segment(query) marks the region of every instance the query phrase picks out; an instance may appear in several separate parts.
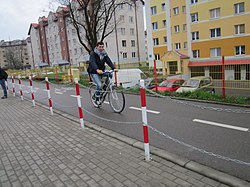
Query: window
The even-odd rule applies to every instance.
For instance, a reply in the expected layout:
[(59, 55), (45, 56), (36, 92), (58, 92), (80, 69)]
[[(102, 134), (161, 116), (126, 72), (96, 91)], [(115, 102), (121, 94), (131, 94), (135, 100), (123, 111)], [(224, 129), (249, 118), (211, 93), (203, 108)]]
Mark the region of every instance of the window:
[(235, 14), (237, 14), (244, 13), (245, 9), (244, 11), (244, 2), (240, 3), (234, 4), (234, 10)]
[(133, 23), (133, 16), (129, 16), (129, 22), (132, 23)]
[(187, 50), (187, 42), (182, 43), (185, 45), (183, 46), (185, 50), (186, 48)]
[(125, 35), (125, 28), (121, 28), (121, 35)]
[(187, 24), (183, 24), (183, 32), (186, 32), (187, 30)]
[(131, 47), (135, 47), (135, 40), (131, 40)]
[(181, 49), (181, 44), (179, 43), (175, 43), (175, 49), (177, 50)]
[(180, 8), (176, 7), (174, 9), (173, 7), (174, 15), (178, 15), (179, 13), (179, 9)]
[(166, 20), (163, 20), (162, 23), (162, 27), (164, 27), (165, 29), (166, 25)]
[(135, 58), (136, 56), (136, 52), (132, 52), (132, 58)]
[(199, 58), (200, 56), (200, 51), (198, 50), (194, 50), (192, 51), (193, 53), (193, 58)]
[(166, 10), (166, 6), (165, 3), (162, 3), (161, 8), (162, 6), (162, 11), (165, 11)]
[(125, 51), (123, 54), (123, 58), (126, 59), (127, 57), (127, 53)]
[(130, 28), (130, 35), (133, 35), (131, 36), (135, 35), (134, 30), (134, 28)]
[(182, 13), (186, 13), (186, 6), (182, 6)]
[(153, 38), (153, 44), (154, 46), (159, 45), (159, 39), (157, 38)]
[(120, 15), (120, 21), (123, 22), (125, 21), (125, 19), (124, 15)]
[(119, 9), (124, 9), (124, 4), (120, 4), (118, 5)]
[(199, 32), (197, 31), (195, 32), (190, 33), (192, 34), (192, 40), (198, 40), (199, 38)]
[(245, 32), (245, 24), (241, 24), (239, 25), (235, 25), (235, 34), (244, 34)]
[(174, 32), (177, 33), (180, 31), (179, 26), (180, 25), (176, 25), (175, 27), (174, 25)]
[(126, 40), (122, 40), (122, 47), (126, 47)]
[(156, 6), (152, 7), (151, 8), (151, 15), (156, 15), (157, 14), (157, 10)]
[(241, 46), (235, 46), (235, 55), (244, 55), (245, 53), (245, 46), (243, 45)]
[(221, 28), (216, 28), (214, 29), (210, 29), (210, 37), (213, 38), (220, 37), (221, 35)]
[(160, 60), (160, 54), (154, 54), (155, 58), (155, 60)]
[(164, 37), (163, 40), (164, 38), (164, 43), (167, 43), (167, 37), (165, 35)]
[(153, 30), (157, 30), (158, 28), (158, 23), (157, 22), (153, 22), (152, 24), (152, 28)]
[(210, 51), (210, 57), (217, 57), (221, 56), (221, 48), (211, 48)]
[(208, 12), (210, 12), (210, 19), (213, 19), (221, 17), (220, 16), (220, 8), (214, 8), (216, 9), (212, 9)]
[(191, 16), (191, 22), (197, 22), (198, 20), (198, 13), (192, 13)]
[(129, 4), (128, 9), (129, 10), (131, 11), (133, 9), (132, 5)]
[(192, 0), (190, 1), (191, 3), (192, 4), (198, 3), (198, 0)]

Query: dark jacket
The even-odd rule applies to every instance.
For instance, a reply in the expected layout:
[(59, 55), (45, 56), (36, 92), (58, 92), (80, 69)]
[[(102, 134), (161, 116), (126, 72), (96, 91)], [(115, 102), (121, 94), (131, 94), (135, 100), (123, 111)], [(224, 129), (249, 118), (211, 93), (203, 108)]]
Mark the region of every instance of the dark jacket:
[(8, 75), (4, 70), (0, 68), (0, 80), (4, 80), (3, 79), (7, 80), (8, 76)]
[(105, 69), (105, 63), (107, 63), (112, 70), (115, 69), (115, 68), (111, 60), (108, 56), (107, 54), (102, 60), (101, 60), (98, 54), (96, 54), (93, 50), (90, 54), (89, 65), (88, 69), (88, 73), (95, 74), (97, 74), (96, 70), (98, 69), (104, 71)]

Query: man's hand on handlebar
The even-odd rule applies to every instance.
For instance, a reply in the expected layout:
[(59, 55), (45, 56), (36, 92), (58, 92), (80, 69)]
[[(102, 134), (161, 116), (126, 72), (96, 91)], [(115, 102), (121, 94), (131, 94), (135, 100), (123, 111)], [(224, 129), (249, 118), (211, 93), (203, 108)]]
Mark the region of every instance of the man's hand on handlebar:
[(96, 70), (98, 74), (103, 74), (103, 71), (98, 69)]

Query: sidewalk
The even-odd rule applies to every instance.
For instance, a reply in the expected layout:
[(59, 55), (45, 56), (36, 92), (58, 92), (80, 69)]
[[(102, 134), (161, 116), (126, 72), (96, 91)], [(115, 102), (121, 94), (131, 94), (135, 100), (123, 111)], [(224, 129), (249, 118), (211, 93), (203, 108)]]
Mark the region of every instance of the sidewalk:
[(35, 187), (40, 186), (52, 187), (53, 186), (88, 186), (92, 187), (103, 186), (107, 187), (112, 186), (116, 187), (121, 186), (147, 186), (158, 187), (165, 186), (169, 187), (173, 186), (222, 187), (228, 186), (223, 184), (180, 166), (155, 155), (152, 155), (153, 160), (148, 162), (144, 160), (144, 151), (107, 135), (92, 129), (93, 125), (87, 122), (85, 129), (80, 129), (80, 124), (69, 118), (69, 116), (61, 114), (55, 112), (53, 116), (50, 115), (50, 111), (45, 108), (40, 106), (32, 107), (31, 102), (21, 100), (10, 95), (8, 99), (0, 100), (0, 186), (4, 187), (11, 186)]

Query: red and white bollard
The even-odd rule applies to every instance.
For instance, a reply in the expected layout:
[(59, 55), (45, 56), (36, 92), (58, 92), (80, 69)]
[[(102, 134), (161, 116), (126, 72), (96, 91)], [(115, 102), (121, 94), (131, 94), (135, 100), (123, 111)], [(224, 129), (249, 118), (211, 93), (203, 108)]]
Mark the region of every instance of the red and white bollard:
[(23, 95), (21, 82), (20, 75), (18, 75), (19, 87), (20, 94), (21, 98), (22, 101), (23, 99)]
[(14, 77), (12, 75), (12, 88), (13, 96), (15, 96), (15, 88)]
[(31, 76), (29, 76), (30, 86), (31, 95), (33, 106), (35, 106), (35, 100), (34, 96), (33, 85)]
[(149, 142), (148, 129), (147, 115), (146, 104), (146, 97), (145, 84), (144, 80), (140, 80), (140, 91), (141, 101), (142, 117), (143, 126), (144, 142), (145, 159), (147, 161), (151, 160), (150, 159)]
[(80, 127), (83, 128), (84, 128), (83, 112), (82, 110), (81, 101), (80, 91), (79, 87), (78, 80), (79, 79), (75, 78), (75, 82), (76, 94), (78, 106), (79, 115), (80, 119)]
[(50, 89), (48, 79), (48, 77), (45, 78), (46, 83), (46, 87), (48, 96), (48, 100), (51, 114), (52, 116), (53, 114), (52, 101), (50, 93)]

